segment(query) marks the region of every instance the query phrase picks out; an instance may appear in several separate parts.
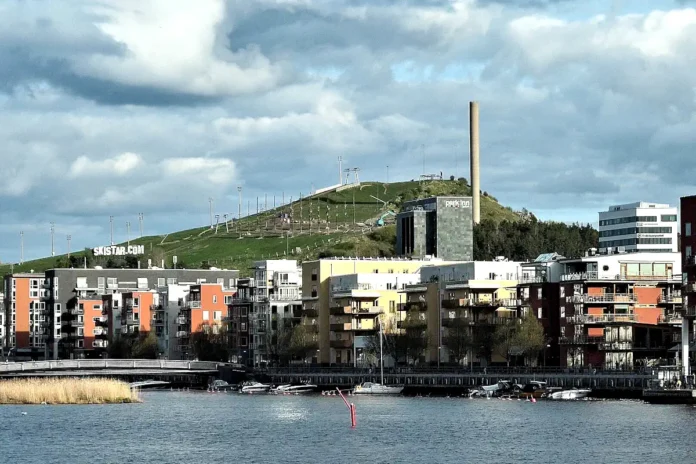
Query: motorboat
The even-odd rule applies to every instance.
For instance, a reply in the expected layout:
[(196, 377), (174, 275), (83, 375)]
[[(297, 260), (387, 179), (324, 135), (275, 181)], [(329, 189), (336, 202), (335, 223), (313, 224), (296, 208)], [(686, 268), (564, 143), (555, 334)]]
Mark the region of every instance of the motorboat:
[(356, 394), (368, 394), (397, 395), (402, 393), (404, 387), (396, 386), (386, 386), (382, 384), (378, 383), (369, 382), (365, 382), (355, 387), (353, 393)]
[(241, 393), (264, 393), (269, 391), (271, 387), (270, 385), (264, 384), (257, 382), (248, 382), (243, 384), (240, 390)]
[(477, 389), (470, 392), (469, 395), (470, 398), (477, 397), (497, 397), (507, 393), (509, 394), (513, 388), (511, 381), (507, 380), (501, 380), (496, 383), (491, 385), (487, 385), (481, 386)]
[(285, 385), (281, 385), (275, 388), (271, 389), (271, 393), (278, 394), (298, 394), (311, 393), (316, 392), (317, 386), (312, 384), (306, 383), (308, 384), (301, 384), (293, 385), (289, 384)]
[(397, 386), (388, 386), (384, 385), (383, 347), (383, 331), (381, 322), (378, 318), (379, 324), (380, 357), (380, 383), (370, 382), (365, 382), (354, 387), (353, 394), (391, 395), (397, 395), (401, 394), (405, 387)]
[(234, 391), (237, 389), (237, 385), (232, 385), (227, 382), (223, 380), (217, 380), (213, 381), (209, 386), (208, 390), (211, 392)]
[(525, 399), (536, 398), (540, 398), (544, 396), (547, 392), (547, 383), (540, 381), (531, 381), (524, 385), (515, 385), (515, 392), (519, 398)]
[(585, 398), (591, 393), (591, 389), (572, 389), (568, 390), (563, 390), (551, 393), (548, 395), (548, 399), (555, 400), (576, 400)]

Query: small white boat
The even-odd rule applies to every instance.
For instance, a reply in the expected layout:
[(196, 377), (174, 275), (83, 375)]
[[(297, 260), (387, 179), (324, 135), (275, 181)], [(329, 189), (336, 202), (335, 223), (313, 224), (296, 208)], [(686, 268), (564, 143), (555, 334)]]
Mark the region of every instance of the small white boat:
[(576, 400), (586, 398), (592, 391), (588, 389), (572, 389), (570, 390), (565, 390), (554, 392), (548, 395), (548, 398), (554, 400)]
[(386, 386), (378, 383), (366, 382), (357, 386), (356, 386), (353, 392), (355, 394), (371, 394), (376, 395), (380, 394), (385, 395), (398, 395), (403, 391), (404, 387), (394, 386)]
[(213, 392), (232, 391), (236, 389), (236, 385), (231, 385), (225, 381), (223, 380), (216, 380), (211, 384), (209, 386), (208, 391)]
[(264, 393), (269, 391), (272, 386), (264, 384), (257, 382), (250, 382), (243, 385), (240, 391), (242, 393)]
[(271, 393), (278, 394), (298, 394), (311, 393), (316, 391), (317, 386), (312, 384), (306, 384), (292, 385), (288, 384), (279, 386), (271, 390)]

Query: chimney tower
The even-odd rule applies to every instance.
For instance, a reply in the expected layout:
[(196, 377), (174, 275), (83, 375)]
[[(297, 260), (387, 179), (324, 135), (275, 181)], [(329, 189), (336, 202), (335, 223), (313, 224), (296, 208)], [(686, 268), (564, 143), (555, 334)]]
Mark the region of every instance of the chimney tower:
[(470, 110), (470, 175), (472, 194), (473, 206), (473, 224), (480, 224), (480, 168), (479, 145), (479, 108), (477, 102), (470, 102), (469, 108)]

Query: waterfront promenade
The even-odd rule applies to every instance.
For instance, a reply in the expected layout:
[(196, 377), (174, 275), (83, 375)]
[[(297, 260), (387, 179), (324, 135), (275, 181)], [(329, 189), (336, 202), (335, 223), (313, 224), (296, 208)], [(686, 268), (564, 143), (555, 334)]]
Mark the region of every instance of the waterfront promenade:
[[(532, 381), (545, 381), (549, 387), (572, 388), (590, 388), (599, 395), (629, 397), (639, 397), (643, 389), (648, 387), (651, 381), (657, 378), (657, 372), (651, 369), (626, 371), (608, 370), (556, 368), (520, 368), (384, 368), (384, 383), (390, 385), (402, 385), (410, 392), (446, 390), (453, 392), (470, 390), (504, 380), (522, 384)], [(308, 381), (321, 387), (330, 388), (350, 388), (363, 382), (380, 382), (380, 368), (309, 367), (299, 366), (296, 367), (255, 369), (255, 376), (276, 384)]]

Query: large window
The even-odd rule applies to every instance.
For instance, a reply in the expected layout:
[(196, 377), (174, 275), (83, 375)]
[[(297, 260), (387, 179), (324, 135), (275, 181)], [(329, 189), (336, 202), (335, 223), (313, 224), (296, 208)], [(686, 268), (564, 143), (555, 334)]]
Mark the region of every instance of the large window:
[(632, 216), (630, 217), (626, 217), (611, 219), (604, 220), (600, 220), (599, 225), (602, 226), (607, 226), (612, 225), (632, 223), (639, 222), (657, 222), (657, 216)]
[(661, 217), (661, 221), (664, 222), (676, 222), (677, 220), (677, 215), (662, 215)]
[[(673, 232), (671, 227), (633, 227), (631, 228), (626, 228), (610, 230), (601, 231), (599, 237), (608, 237), (625, 235), (636, 234), (650, 233), (651, 234), (665, 234)], [(686, 230), (690, 230), (689, 226)], [(688, 232), (687, 235), (691, 235)]]

